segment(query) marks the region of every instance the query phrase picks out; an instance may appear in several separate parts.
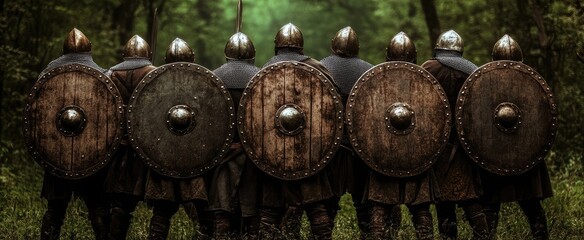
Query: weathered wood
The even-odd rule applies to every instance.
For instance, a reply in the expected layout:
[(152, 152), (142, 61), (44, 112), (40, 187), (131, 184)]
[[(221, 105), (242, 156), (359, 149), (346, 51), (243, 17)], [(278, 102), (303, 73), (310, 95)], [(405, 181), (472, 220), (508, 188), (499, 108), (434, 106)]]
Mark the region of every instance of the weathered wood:
[[(50, 173), (62, 178), (71, 179), (78, 179), (86, 177), (98, 171), (106, 165), (119, 143), (123, 132), (122, 126), (123, 118), (123, 104), (118, 90), (109, 78), (96, 69), (78, 64), (71, 64), (55, 68), (41, 75), (31, 91), (25, 111), (25, 137), (28, 149), (32, 154), (34, 159)], [(60, 132), (57, 119), (60, 111), (69, 106), (76, 106), (82, 109), (85, 116), (86, 126), (76, 135), (68, 136)]]
[[(259, 72), (250, 82), (240, 102), (240, 110), (238, 114), (240, 134), (245, 149), (255, 164), (263, 171), (275, 177), (286, 180), (295, 180), (314, 175), (323, 169), (328, 163), (340, 143), (343, 128), (342, 113), (342, 105), (340, 98), (333, 85), (323, 74), (316, 69), (305, 64), (297, 62), (281, 62), (266, 67)], [(283, 105), (295, 105), (304, 115), (304, 126), (297, 134), (284, 134), (277, 125), (276, 115)]]
[[(128, 106), (128, 121), (130, 140), (132, 145), (150, 168), (163, 175), (176, 178), (189, 178), (200, 175), (219, 163), (229, 149), (235, 133), (235, 112), (233, 106), (233, 101), (223, 82), (209, 70), (199, 65), (192, 63), (171, 63), (159, 67), (145, 76), (136, 88)], [(173, 107), (183, 105), (188, 106), (194, 117), (194, 127), (189, 131), (178, 134), (171, 131), (169, 113)]]
[[(386, 62), (378, 65), (367, 71), (356, 83), (349, 96), (346, 113), (349, 134), (351, 143), (361, 158), (372, 168), (382, 174), (394, 177), (405, 177), (417, 175), (425, 171), (435, 162), (436, 158), (444, 147), (449, 135), (451, 118), (448, 103), (444, 92), (437, 81), (429, 73), (419, 66), (404, 62)], [(412, 117), (411, 124), (405, 129), (399, 129), (390, 123), (389, 111), (397, 104), (407, 105)]]
[[(554, 101), (552, 91), (545, 81), (534, 69), (520, 62), (506, 61), (495, 61), (482, 66), (465, 81), (458, 98), (456, 111), (457, 121), (457, 131), (465, 150), (474, 161), (484, 168), (493, 173), (503, 175), (517, 175), (525, 172), (541, 162), (551, 147), (556, 133), (557, 107)], [(517, 123), (508, 128), (500, 126), (500, 120), (496, 117), (499, 107), (506, 105), (516, 105)]]

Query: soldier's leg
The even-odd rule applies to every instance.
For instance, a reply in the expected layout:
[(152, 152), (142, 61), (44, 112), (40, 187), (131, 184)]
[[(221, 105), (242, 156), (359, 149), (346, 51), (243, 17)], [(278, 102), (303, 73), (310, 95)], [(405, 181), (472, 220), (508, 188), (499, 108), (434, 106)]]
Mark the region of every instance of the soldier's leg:
[(389, 209), (391, 206), (373, 202), (370, 214), (371, 219), (370, 220), (370, 238), (374, 240), (384, 239), (388, 239), (387, 233), (386, 220), (389, 213)]
[(258, 215), (253, 215), (255, 216), (243, 217), (242, 226), (243, 229), (242, 234), (242, 239), (257, 239), (259, 234), (260, 224), (260, 216)]
[(300, 236), (301, 226), (301, 221), (304, 210), (299, 206), (289, 206), (286, 211), (282, 219), (281, 228), (285, 235), (290, 239), (300, 239), (301, 235)]
[(276, 239), (280, 236), (282, 236), (279, 227), (285, 212), (285, 208), (281, 207), (269, 207), (263, 206), (260, 210), (260, 239)]
[(110, 204), (106, 201), (101, 193), (92, 191), (84, 194), (83, 199), (88, 209), (88, 216), (94, 231), (95, 237), (97, 240), (104, 239), (108, 239), (109, 230), (110, 222)]
[(444, 202), (440, 203), (435, 203), (438, 221), (438, 225), (441, 239), (456, 239), (457, 235), (457, 229), (456, 210), (455, 212), (456, 204), (453, 202)]
[(539, 240), (549, 239), (549, 235), (547, 227), (547, 220), (544, 209), (541, 205), (540, 201), (536, 199), (532, 200), (520, 201), (518, 203), (524, 213), (528, 219), (529, 224), (531, 229), (532, 235), (534, 239)]
[(109, 239), (121, 240), (126, 239), (127, 234), (132, 216), (132, 214), (141, 198), (133, 195), (119, 193), (115, 194), (111, 197), (111, 212), (110, 210), (111, 218), (109, 235)]
[(326, 208), (326, 205), (322, 202), (318, 202), (316, 203), (312, 203), (302, 206), (306, 212), (309, 222), (310, 222), (312, 234), (314, 235), (315, 239), (332, 239), (332, 233), (333, 223), (330, 218)]
[(489, 238), (489, 229), (487, 220), (483, 210), (484, 210), (483, 205), (477, 200), (470, 200), (464, 202), (460, 204), (465, 212), (465, 216), (471, 227), (473, 231), (473, 235), (472, 239), (479, 240), (485, 240)]
[(483, 204), (484, 208), (483, 213), (484, 211), (487, 221), (487, 223), (489, 227), (489, 239), (493, 239), (492, 240), (496, 239), (498, 222), (499, 218), (499, 213), (501, 204), (499, 203), (490, 203), (488, 204)]
[(431, 204), (421, 204), (417, 205), (408, 205), (409, 210), (412, 216), (412, 221), (416, 230), (416, 234), (418, 239), (425, 240), (429, 240), (434, 239), (433, 232), (433, 223), (432, 216), (429, 210)]
[(65, 217), (67, 206), (69, 202), (69, 199), (64, 200), (58, 199), (60, 200), (49, 200), (47, 209), (43, 217), (42, 221), (40, 237), (41, 240), (48, 240), (59, 239), (61, 227), (63, 223)]
[(394, 205), (389, 211), (388, 217), (387, 221), (388, 221), (390, 237), (393, 239), (396, 239), (401, 225), (402, 218), (402, 214), (401, 210), (400, 205)]
[(164, 240), (167, 238), (170, 226), (170, 221), (172, 216), (177, 212), (179, 208), (179, 204), (175, 202), (168, 201), (162, 200), (158, 200), (153, 202), (153, 215), (150, 222), (148, 240)]

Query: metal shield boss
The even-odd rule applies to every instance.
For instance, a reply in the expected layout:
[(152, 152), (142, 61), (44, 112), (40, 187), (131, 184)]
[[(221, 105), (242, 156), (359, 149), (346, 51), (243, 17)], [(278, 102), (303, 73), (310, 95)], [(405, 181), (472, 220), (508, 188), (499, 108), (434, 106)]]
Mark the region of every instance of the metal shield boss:
[(123, 133), (123, 104), (120, 94), (111, 79), (98, 70), (94, 68), (79, 64), (67, 64), (42, 73), (30, 92), (25, 110), (24, 125), (24, 132), (27, 148), (35, 160), (49, 173), (64, 179), (80, 179), (91, 175), (106, 166), (121, 140)]
[(488, 63), (482, 66), (472, 73), (465, 82), (459, 94), (456, 109), (456, 122), (458, 135), (467, 154), (479, 165), (490, 172), (501, 175), (517, 175), (525, 172), (541, 162), (551, 147), (557, 130), (557, 108), (550, 88), (542, 77), (532, 68), (520, 62), (502, 60)]
[(436, 79), (429, 73), (418, 65), (400, 61), (393, 61), (380, 64), (365, 72), (355, 84), (351, 91), (346, 108), (346, 119), (350, 141), (356, 152), (366, 164), (379, 173), (392, 177), (406, 177), (418, 175), (428, 169), (435, 161), (445, 146), (448, 139), (451, 127), (451, 110), (445, 93)]
[(160, 174), (175, 178), (189, 178), (197, 176), (217, 165), (228, 152), (235, 133), (235, 115), (233, 101), (223, 82), (209, 70), (195, 63), (177, 62), (160, 66), (146, 75), (137, 86), (130, 100), (127, 119), (130, 142), (135, 150), (150, 168)]
[(294, 180), (305, 178), (314, 175), (320, 171), (329, 163), (340, 144), (343, 131), (343, 109), (341, 99), (334, 86), (324, 74), (315, 68), (300, 62), (284, 61), (267, 66), (261, 70), (252, 78), (244, 92), (239, 107), (238, 118), (239, 134), (244, 147), (252, 161), (264, 172), (279, 179)]

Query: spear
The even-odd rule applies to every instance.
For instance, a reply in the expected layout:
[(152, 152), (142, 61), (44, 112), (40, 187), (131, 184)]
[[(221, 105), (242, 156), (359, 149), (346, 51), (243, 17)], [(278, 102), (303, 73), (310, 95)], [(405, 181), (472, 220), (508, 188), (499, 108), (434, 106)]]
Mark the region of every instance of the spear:
[(154, 63), (156, 54), (157, 36), (157, 22), (158, 24), (157, 16), (157, 12), (158, 8), (155, 8), (154, 10), (152, 22), (151, 37), (151, 42), (152, 56), (151, 62)]
[(237, 10), (236, 27), (236, 32), (241, 32), (242, 18), (242, 13), (243, 7), (242, 0), (238, 0)]

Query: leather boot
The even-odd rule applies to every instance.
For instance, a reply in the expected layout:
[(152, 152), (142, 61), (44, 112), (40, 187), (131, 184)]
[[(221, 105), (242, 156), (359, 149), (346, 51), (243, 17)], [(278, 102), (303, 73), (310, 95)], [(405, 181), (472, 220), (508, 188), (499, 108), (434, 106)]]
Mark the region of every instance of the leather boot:
[(226, 240), (230, 239), (230, 217), (228, 212), (220, 211), (219, 211), (215, 213), (214, 228), (214, 234), (213, 232), (214, 239), (219, 240)]
[(61, 227), (62, 226), (65, 215), (68, 202), (66, 201), (49, 201), (47, 210), (44, 215), (42, 221), (40, 232), (40, 240), (55, 240), (59, 239)]
[(398, 234), (402, 219), (401, 209), (399, 205), (395, 205), (390, 208), (390, 211), (388, 216), (389, 234), (391, 239), (397, 239)]
[(489, 237), (489, 229), (487, 220), (485, 215), (483, 211), (483, 206), (477, 201), (473, 200), (462, 204), (465, 214), (467, 220), (473, 231), (472, 240), (487, 240)]
[(361, 204), (355, 203), (354, 205), (355, 207), (359, 230), (360, 230), (360, 239), (363, 240), (367, 239), (370, 235), (371, 234), (370, 225), (369, 223), (371, 219), (371, 215), (370, 214), (372, 206), (370, 203), (366, 204)]
[(433, 231), (433, 223), (432, 216), (429, 210), (429, 204), (422, 204), (413, 206), (412, 205), (408, 206), (410, 211), (412, 215), (412, 221), (414, 225), (416, 232), (417, 238), (421, 240), (434, 240)]
[(484, 204), (484, 209), (483, 211), (485, 215), (489, 229), (489, 239), (491, 240), (495, 240), (496, 238), (497, 233), (497, 229), (499, 218), (500, 203), (494, 203), (490, 204)]
[(110, 220), (111, 218), (109, 212), (109, 205), (100, 203), (94, 205), (88, 204), (88, 200), (85, 200), (86, 204), (88, 208), (89, 216), (88, 215), (92, 227), (94, 231), (95, 239), (98, 240), (107, 240), (109, 236), (109, 232)]
[(260, 211), (260, 230), (259, 234), (261, 239), (271, 240), (274, 239), (281, 239), (283, 236), (279, 228), (281, 223), (282, 218), (284, 214), (284, 209), (282, 208), (263, 207)]
[(549, 234), (547, 226), (547, 220), (544, 209), (541, 205), (540, 201), (536, 199), (532, 200), (518, 202), (522, 210), (528, 219), (532, 235), (534, 240), (545, 240), (549, 239)]
[(297, 206), (289, 206), (284, 216), (281, 224), (281, 228), (283, 232), (288, 239), (300, 239), (301, 237), (300, 230), (301, 232), (301, 221), (304, 211), (301, 207)]
[(168, 236), (170, 225), (170, 220), (173, 215), (178, 211), (179, 205), (178, 203), (167, 201), (155, 201), (153, 209), (153, 215), (150, 222), (148, 240), (165, 240)]
[(307, 204), (304, 208), (307, 214), (311, 227), (312, 233), (315, 239), (320, 240), (332, 240), (332, 232), (333, 224), (327, 212), (325, 205), (320, 203), (315, 203), (313, 204)]
[(441, 203), (438, 203), (435, 205), (437, 214), (439, 231), (440, 233), (440, 239), (447, 240), (455, 240), (457, 237), (457, 222), (455, 208), (456, 206), (454, 202), (445, 202)]
[(257, 216), (245, 217), (244, 217), (242, 222), (243, 226), (242, 239), (246, 239), (253, 240), (258, 238), (259, 234), (260, 223), (260, 219), (259, 215), (255, 215)]
[(111, 218), (109, 236), (109, 240), (122, 240), (126, 239), (127, 233), (129, 228), (130, 222), (132, 215), (123, 210), (122, 208), (114, 207), (111, 211)]
[(372, 207), (370, 217), (371, 215), (370, 226), (370, 235), (371, 239), (376, 240), (381, 240), (386, 239), (388, 238), (386, 225), (387, 211), (386, 207), (382, 205), (374, 203)]

